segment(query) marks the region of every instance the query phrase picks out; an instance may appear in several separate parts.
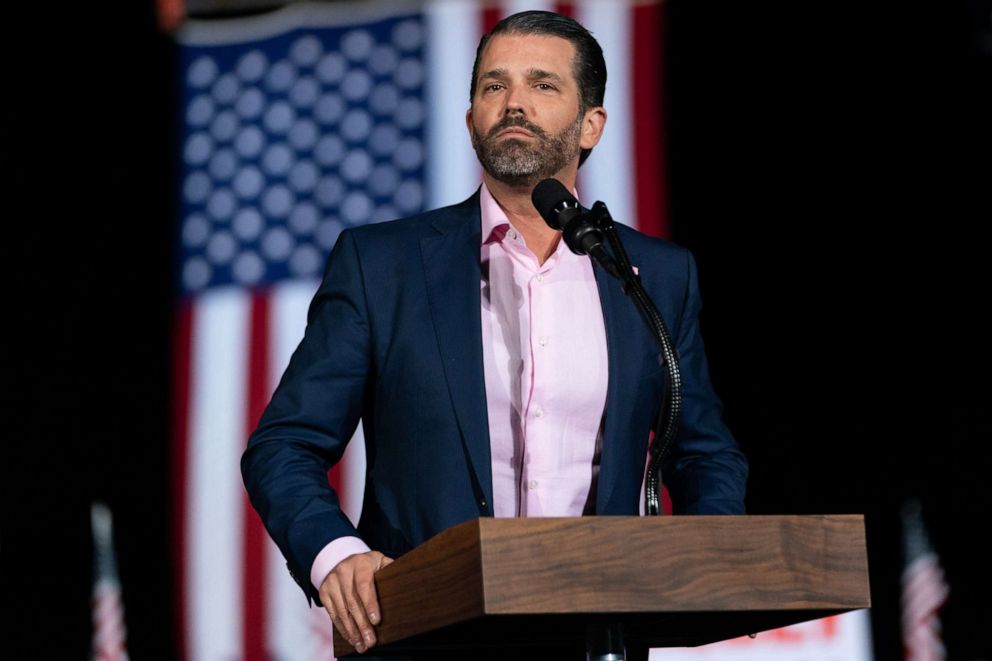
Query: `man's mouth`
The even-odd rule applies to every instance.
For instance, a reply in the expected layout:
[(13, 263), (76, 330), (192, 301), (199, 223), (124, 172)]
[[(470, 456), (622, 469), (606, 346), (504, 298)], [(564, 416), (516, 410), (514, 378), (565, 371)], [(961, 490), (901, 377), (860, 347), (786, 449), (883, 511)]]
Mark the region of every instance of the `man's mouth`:
[(533, 133), (521, 127), (510, 127), (503, 130), (498, 133), (498, 137), (519, 137), (523, 136), (528, 137), (534, 137)]

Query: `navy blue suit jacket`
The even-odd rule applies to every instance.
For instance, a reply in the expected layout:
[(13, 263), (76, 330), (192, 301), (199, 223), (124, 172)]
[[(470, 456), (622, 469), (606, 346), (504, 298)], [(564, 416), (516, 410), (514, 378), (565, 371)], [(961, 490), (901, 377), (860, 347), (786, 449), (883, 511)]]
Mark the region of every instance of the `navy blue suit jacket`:
[[(310, 567), (318, 552), (333, 539), (354, 534), (390, 557), (398, 556), (452, 525), (492, 513), (492, 484), (480, 316), (480, 209), (478, 193), (461, 204), (401, 220), (343, 231), (331, 254), (322, 283), (311, 304), (306, 332), (243, 455), (242, 470), (251, 501), (287, 560), (292, 575), (310, 597), (318, 596), (309, 581)], [(721, 405), (712, 390), (698, 324), (700, 303), (694, 262), (688, 250), (620, 226), (622, 239), (645, 287), (662, 314), (677, 345), (685, 392), (681, 428), (663, 472), (676, 513), (742, 513), (747, 463), (721, 419)], [(610, 362), (601, 462), (595, 501), (596, 514), (637, 515), (649, 433), (656, 418), (665, 378), (655, 340), (617, 281), (596, 267)], [(339, 460), (360, 419), (364, 422), (368, 469), (363, 510), (357, 531), (341, 510), (337, 496), (327, 483), (327, 469)]]

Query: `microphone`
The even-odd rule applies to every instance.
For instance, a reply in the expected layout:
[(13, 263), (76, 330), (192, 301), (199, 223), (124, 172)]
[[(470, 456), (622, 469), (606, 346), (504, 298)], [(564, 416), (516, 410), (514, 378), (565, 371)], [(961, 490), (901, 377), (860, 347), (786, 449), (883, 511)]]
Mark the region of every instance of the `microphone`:
[(532, 193), (532, 203), (542, 217), (551, 228), (560, 231), (564, 229), (566, 225), (581, 214), (578, 201), (564, 186), (561, 182), (553, 178), (547, 178), (538, 183)]
[(547, 224), (553, 229), (561, 231), (567, 246), (574, 253), (580, 255), (590, 254), (610, 273), (619, 278), (619, 269), (613, 258), (605, 249), (603, 235), (590, 214), (583, 213), (576, 198), (569, 192), (561, 182), (553, 178), (547, 178), (538, 183), (532, 193), (532, 203)]

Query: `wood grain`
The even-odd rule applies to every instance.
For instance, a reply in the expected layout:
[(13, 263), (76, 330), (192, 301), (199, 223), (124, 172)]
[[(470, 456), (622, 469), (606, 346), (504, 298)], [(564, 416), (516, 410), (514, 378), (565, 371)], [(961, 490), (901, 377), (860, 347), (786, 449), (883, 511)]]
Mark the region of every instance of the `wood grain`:
[[(870, 606), (863, 517), (855, 515), (819, 515), (815, 516), (599, 517), (527, 519), (477, 519), (449, 529), (402, 557), (376, 575), (383, 620), (377, 631), (380, 652), (443, 649), (522, 644), (574, 645), (590, 621), (623, 621), (628, 637), (653, 645), (692, 645)], [(353, 650), (335, 633), (335, 649), (340, 656)]]

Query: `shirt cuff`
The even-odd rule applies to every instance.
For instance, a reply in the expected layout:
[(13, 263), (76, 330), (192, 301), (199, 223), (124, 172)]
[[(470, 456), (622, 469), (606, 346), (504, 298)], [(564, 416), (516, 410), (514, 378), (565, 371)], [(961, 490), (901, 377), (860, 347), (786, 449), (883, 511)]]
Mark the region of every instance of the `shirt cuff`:
[(358, 537), (349, 536), (336, 539), (326, 545), (317, 555), (312, 565), (310, 574), (311, 582), (318, 591), (327, 575), (343, 560), (352, 555), (368, 552), (372, 550)]

